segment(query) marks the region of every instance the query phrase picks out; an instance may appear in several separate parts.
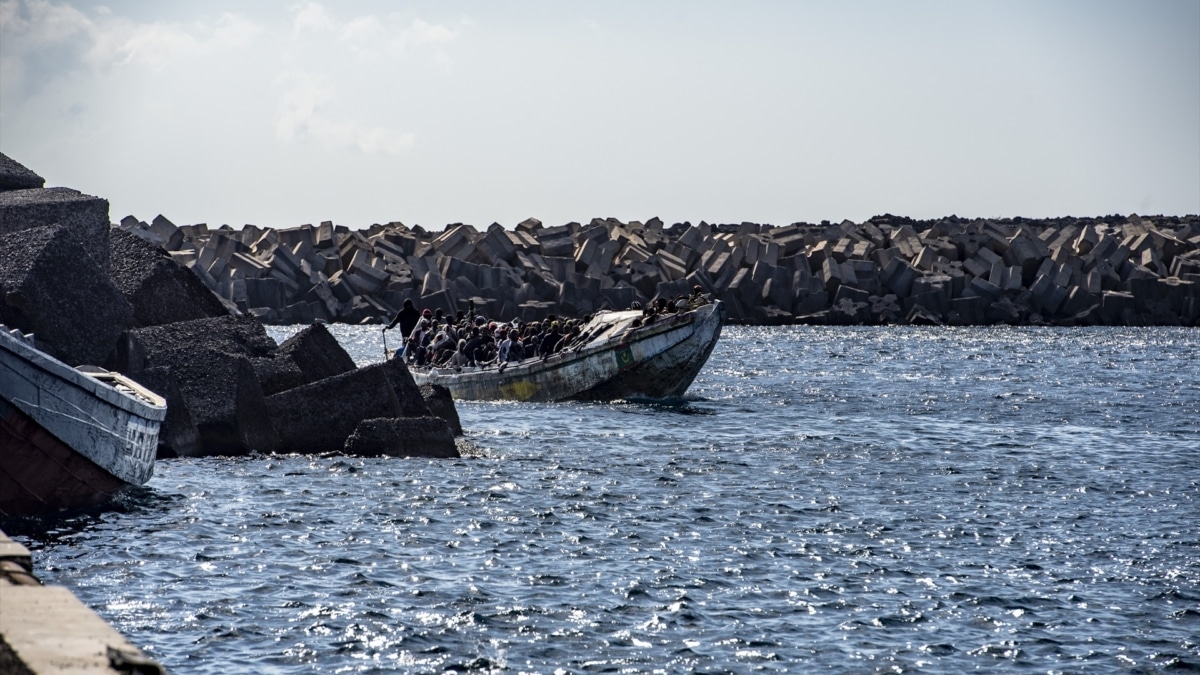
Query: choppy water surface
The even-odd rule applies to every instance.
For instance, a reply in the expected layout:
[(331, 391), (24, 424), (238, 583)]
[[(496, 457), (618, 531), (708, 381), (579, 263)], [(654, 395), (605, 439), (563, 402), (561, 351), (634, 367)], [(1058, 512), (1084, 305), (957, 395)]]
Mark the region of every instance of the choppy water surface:
[[(283, 456), (161, 462), (151, 483), (112, 510), (64, 519), (0, 523), (31, 546), (45, 581), (65, 585), (177, 673), (348, 673), (472, 671), (550, 672), (965, 671), (1079, 672), (1200, 668), (1200, 333), (1186, 329), (778, 329), (730, 327), (685, 404), (459, 404), (460, 416), (482, 457), (445, 461)], [(334, 327), (357, 361), (370, 362), (382, 354), (377, 328)]]

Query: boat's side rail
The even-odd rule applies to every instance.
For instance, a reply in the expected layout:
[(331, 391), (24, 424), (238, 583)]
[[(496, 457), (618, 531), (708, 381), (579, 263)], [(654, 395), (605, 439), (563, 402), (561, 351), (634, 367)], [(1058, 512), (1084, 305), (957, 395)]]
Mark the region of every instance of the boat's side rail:
[(161, 422), (166, 416), (166, 404), (165, 400), (133, 381), (119, 375), (120, 381), (137, 394), (121, 390), (83, 370), (73, 368), (64, 363), (12, 336), (6, 331), (0, 331), (0, 358), (9, 358), (14, 367), (25, 368), (34, 381), (40, 378), (32, 373), (41, 372), (42, 376), (86, 392), (90, 395), (120, 409), (156, 422)]

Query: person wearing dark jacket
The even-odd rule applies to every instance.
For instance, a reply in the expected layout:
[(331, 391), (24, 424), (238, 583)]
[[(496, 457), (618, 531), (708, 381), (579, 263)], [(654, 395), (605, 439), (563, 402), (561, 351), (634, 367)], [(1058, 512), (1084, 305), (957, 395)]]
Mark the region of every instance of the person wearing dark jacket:
[(558, 349), (560, 341), (562, 337), (558, 321), (553, 321), (549, 330), (541, 340), (538, 351), (543, 358), (555, 353)]
[(409, 337), (416, 326), (422, 315), (415, 307), (411, 299), (406, 299), (402, 308), (391, 322), (384, 330), (388, 330), (396, 327), (399, 323), (401, 333), (405, 338)]

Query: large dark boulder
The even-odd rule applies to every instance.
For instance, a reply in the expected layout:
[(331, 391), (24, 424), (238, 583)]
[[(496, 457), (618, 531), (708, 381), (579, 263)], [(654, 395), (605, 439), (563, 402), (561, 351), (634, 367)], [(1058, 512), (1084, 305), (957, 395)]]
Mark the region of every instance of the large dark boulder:
[(451, 432), (444, 420), (436, 417), (418, 417), (414, 418), (387, 418), (367, 419), (360, 422), (353, 433), (345, 441), (344, 452), (351, 455), (366, 456), (453, 458), (460, 457)]
[(22, 189), (36, 189), (44, 187), (44, 179), (34, 172), (0, 152), (0, 191), (8, 191)]
[(433, 415), (445, 421), (454, 436), (463, 436), (463, 430), (451, 393), (445, 386), (434, 384), (426, 384), (419, 387), (419, 391), (424, 401)]
[(266, 400), (270, 418), (281, 439), (280, 451), (307, 454), (341, 451), (347, 439), (363, 419), (401, 417), (401, 407), (384, 372), (377, 368), (356, 370), (269, 396)]
[(63, 226), (77, 233), (88, 255), (94, 259), (101, 269), (108, 270), (109, 234), (108, 202), (101, 198), (90, 196), (68, 188), (46, 188), (14, 190), (0, 192), (0, 235), (56, 224)]
[[(77, 230), (64, 225), (47, 225), (15, 231), (0, 230), (0, 322), (35, 335), (41, 348), (70, 365), (103, 364), (123, 331), (133, 324), (133, 308), (88, 251), (92, 243)], [(13, 193), (0, 193), (1, 198)]]
[(192, 272), (176, 262), (160, 248), (125, 230), (114, 228), (110, 234), (109, 247), (110, 259), (109, 276), (133, 306), (136, 325), (140, 327), (228, 315), (229, 311), (217, 296)]

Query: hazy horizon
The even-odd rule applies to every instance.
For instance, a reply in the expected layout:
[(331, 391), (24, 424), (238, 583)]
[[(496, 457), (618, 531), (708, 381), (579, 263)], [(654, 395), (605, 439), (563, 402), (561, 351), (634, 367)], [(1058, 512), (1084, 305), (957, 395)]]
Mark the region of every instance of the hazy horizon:
[(0, 150), (48, 181), (108, 199), (112, 221), (130, 214), (147, 222), (160, 213), (174, 222), (287, 227), (329, 220), (355, 229), (396, 220), (435, 231), (452, 222), (513, 225), (530, 216), (552, 225), (600, 217), (671, 222), (857, 222), (885, 213), (918, 218), (1200, 214), (1200, 1), (1020, 1), (680, 2), (412, 2), (401, 5), (371, 0), (331, 3), (0, 0)]

